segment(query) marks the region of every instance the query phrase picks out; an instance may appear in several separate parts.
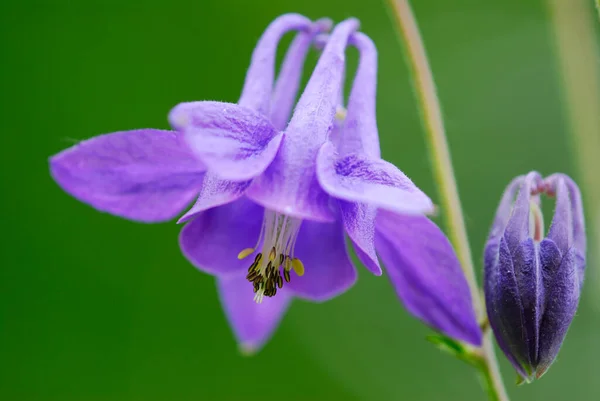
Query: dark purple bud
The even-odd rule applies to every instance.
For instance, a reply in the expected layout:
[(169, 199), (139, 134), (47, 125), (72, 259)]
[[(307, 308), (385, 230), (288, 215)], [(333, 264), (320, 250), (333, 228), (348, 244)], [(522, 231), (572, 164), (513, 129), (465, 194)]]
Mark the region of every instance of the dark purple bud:
[[(519, 374), (528, 382), (543, 375), (555, 359), (576, 311), (584, 276), (586, 243), (582, 203), (579, 187), (565, 174), (555, 174), (543, 179), (536, 171), (512, 180), (506, 189), (498, 209), (485, 250), (484, 290), (489, 321), (499, 345)], [(548, 233), (544, 234), (543, 216), (540, 207), (541, 194), (556, 198), (555, 211)]]

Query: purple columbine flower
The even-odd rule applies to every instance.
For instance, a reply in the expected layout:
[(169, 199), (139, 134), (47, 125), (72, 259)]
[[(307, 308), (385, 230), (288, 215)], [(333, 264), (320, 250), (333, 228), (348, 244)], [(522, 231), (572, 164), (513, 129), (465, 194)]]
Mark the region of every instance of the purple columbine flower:
[[(527, 175), (518, 177), (507, 187), (497, 211), (485, 251), (485, 268), (484, 289), (489, 320), (499, 345), (517, 371), (526, 382), (543, 375), (554, 361), (576, 311), (584, 278), (586, 241), (582, 203), (579, 187), (565, 174), (554, 174), (544, 179), (535, 171)], [(540, 208), (540, 193), (556, 197), (555, 211), (549, 231), (545, 236), (543, 218)]]
[[(420, 215), (432, 211), (432, 202), (396, 167), (380, 159), (375, 113), (377, 59), (375, 47), (365, 35), (356, 32), (359, 23), (352, 19), (339, 24), (331, 35), (291, 120), (289, 116), (295, 101), (306, 54), (316, 35), (330, 28), (329, 20), (311, 21), (294, 13), (278, 17), (266, 30), (255, 49), (239, 103), (197, 102), (178, 105), (170, 114), (170, 121), (177, 131), (137, 130), (103, 135), (83, 142), (50, 158), (52, 176), (66, 192), (102, 211), (137, 221), (154, 222), (172, 219), (197, 195), (196, 203), (179, 221), (187, 222), (180, 235), (181, 250), (198, 269), (215, 275), (224, 309), (243, 350), (257, 350), (272, 334), (293, 296), (321, 302), (346, 291), (356, 281), (356, 272), (345, 249), (344, 232), (351, 238), (360, 259), (371, 272), (381, 274), (375, 244), (401, 297), (411, 312), (443, 332), (478, 345), (480, 340), (464, 281), (451, 247), (437, 227)], [(344, 51), (349, 42), (361, 50), (361, 63), (354, 81), (346, 122), (336, 118), (344, 76)], [(273, 86), (276, 49), (283, 34), (296, 29), (300, 32), (289, 47), (277, 80)]]
[[(356, 281), (356, 273), (345, 247), (344, 232), (351, 238), (360, 259), (371, 272), (381, 274), (374, 243), (376, 210), (380, 208), (389, 211), (384, 222), (403, 221), (401, 217), (416, 216), (433, 211), (432, 202), (396, 167), (380, 158), (375, 113), (377, 60), (375, 47), (365, 35), (356, 32), (358, 22), (352, 19), (338, 24), (328, 39), (320, 59), (285, 131), (281, 134), (275, 125), (252, 110), (229, 104), (200, 102), (179, 105), (170, 114), (172, 125), (183, 131), (200, 158), (206, 163), (215, 182), (183, 220), (191, 220), (182, 231), (181, 244), (185, 255), (201, 270), (217, 275), (222, 303), (238, 340), (244, 349), (256, 350), (269, 338), (293, 296), (321, 302), (345, 292)], [(438, 329), (475, 344), (481, 343), (481, 334), (474, 317), (467, 286), (451, 247), (439, 229), (423, 217), (413, 228), (425, 227), (428, 238), (406, 231), (398, 238), (385, 225), (378, 231), (385, 244), (390, 268), (416, 270), (402, 286), (421, 285), (411, 293), (400, 290), (411, 311), (420, 311), (420, 317)], [(349, 102), (348, 119), (343, 122), (336, 119), (344, 73), (344, 51), (349, 42), (360, 49), (361, 59)], [(426, 301), (429, 289), (442, 293), (433, 297), (439, 304)], [(403, 246), (403, 241), (412, 246), (412, 251), (397, 253), (396, 249)], [(256, 104), (272, 104), (271, 114), (279, 105), (266, 99)], [(450, 284), (438, 283), (437, 270), (443, 278), (450, 278)], [(435, 266), (429, 275), (418, 271), (428, 269), (431, 262)], [(247, 301), (253, 291), (258, 305)], [(219, 202), (205, 201), (204, 196), (208, 199), (217, 197)], [(438, 248), (438, 253), (420, 254)], [(419, 238), (411, 242), (405, 236)], [(271, 145), (277, 150), (273, 156)]]

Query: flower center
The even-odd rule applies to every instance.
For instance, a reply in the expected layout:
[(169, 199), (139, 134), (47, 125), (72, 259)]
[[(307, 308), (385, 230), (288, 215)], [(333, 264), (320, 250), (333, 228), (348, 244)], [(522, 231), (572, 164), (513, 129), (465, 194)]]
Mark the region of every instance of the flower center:
[(293, 270), (299, 276), (304, 275), (304, 267), (301, 261), (294, 257), (294, 248), (302, 220), (265, 209), (262, 227), (255, 247), (245, 249), (239, 252), (238, 259), (243, 259), (254, 253), (262, 243), (262, 251), (256, 255), (248, 270), (247, 280), (253, 284), (255, 296), (254, 301), (258, 303), (262, 302), (264, 296), (271, 297), (275, 296), (278, 288), (282, 288), (285, 281), (290, 282), (290, 271)]

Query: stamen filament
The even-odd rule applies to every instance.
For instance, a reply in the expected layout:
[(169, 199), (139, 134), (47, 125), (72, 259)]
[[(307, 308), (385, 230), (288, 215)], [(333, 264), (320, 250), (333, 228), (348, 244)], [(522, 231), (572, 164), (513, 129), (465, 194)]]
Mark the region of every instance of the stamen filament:
[[(248, 269), (246, 279), (253, 284), (255, 302), (261, 303), (265, 296), (272, 297), (276, 295), (278, 289), (283, 288), (284, 282), (291, 282), (290, 271), (293, 270), (300, 278), (304, 273), (304, 267), (301, 261), (293, 255), (302, 220), (286, 215), (266, 210), (257, 243), (254, 248), (246, 248), (239, 252), (238, 259), (244, 259), (257, 250), (261, 246), (262, 252), (258, 253)], [(264, 254), (269, 256), (264, 258)]]

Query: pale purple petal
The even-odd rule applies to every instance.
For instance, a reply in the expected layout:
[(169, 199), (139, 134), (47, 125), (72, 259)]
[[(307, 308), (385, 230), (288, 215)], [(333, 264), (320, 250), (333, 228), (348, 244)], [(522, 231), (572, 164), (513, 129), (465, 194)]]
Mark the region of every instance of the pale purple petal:
[(328, 197), (317, 185), (315, 175), (315, 161), (319, 148), (326, 140), (332, 128), (338, 102), (338, 95), (342, 82), (345, 59), (344, 51), (349, 37), (358, 27), (358, 21), (351, 19), (341, 23), (336, 26), (298, 103), (289, 125), (286, 130), (286, 136), (277, 155), (267, 170), (253, 184), (248, 190), (247, 195), (257, 202), (272, 210), (320, 221), (333, 220), (335, 216), (330, 210)]
[(375, 221), (377, 209), (368, 205), (343, 201), (338, 201), (340, 208), (344, 229), (353, 243), (356, 254), (359, 259), (367, 269), (376, 275), (381, 275), (382, 272), (380, 267), (375, 248), (374, 240), (375, 236)]
[(450, 243), (440, 229), (426, 217), (401, 215), (386, 211), (380, 210), (377, 217), (376, 232), (376, 245), (377, 251), (383, 262), (386, 271), (398, 295), (409, 312), (429, 325), (447, 335), (480, 346), (482, 339), (482, 334), (476, 319), (472, 303), (469, 287), (463, 274), (458, 260)]
[(182, 223), (188, 221), (200, 213), (206, 210), (232, 202), (243, 196), (245, 191), (251, 183), (251, 181), (244, 181), (240, 182), (223, 180), (210, 172), (206, 172), (196, 203), (179, 219), (178, 223)]
[(277, 48), (283, 35), (293, 30), (309, 30), (312, 26), (312, 21), (305, 17), (298, 14), (285, 14), (275, 19), (267, 28), (261, 37), (254, 50), (250, 66), (247, 72), (243, 90), (239, 100), (238, 104), (252, 109), (263, 115), (268, 115), (270, 107), (275, 71), (275, 67)]
[(332, 25), (332, 21), (326, 18), (315, 21), (307, 32), (299, 32), (290, 45), (282, 64), (274, 89), (271, 104), (270, 118), (273, 125), (276, 129), (281, 130), (285, 129), (289, 120), (290, 114), (295, 104), (306, 57), (311, 44), (315, 36), (320, 33), (328, 31)]
[(243, 276), (227, 278), (218, 278), (217, 283), (220, 299), (228, 321), (232, 329), (241, 351), (246, 354), (251, 354), (259, 351), (270, 338), (277, 328), (291, 301), (291, 297), (285, 288), (277, 292), (277, 296), (264, 298), (261, 304), (253, 302), (253, 287)]
[(99, 210), (133, 220), (145, 222), (158, 222), (172, 219), (178, 214), (192, 201), (201, 185), (205, 168), (190, 151), (181, 135), (175, 132), (152, 129), (141, 129), (102, 135), (89, 139), (61, 152), (50, 159), (50, 169), (53, 178), (64, 190), (79, 200), (90, 205)]
[[(328, 139), (337, 146), (342, 139), (342, 133), (346, 112), (344, 107), (345, 103), (345, 90), (344, 85), (340, 85), (338, 92), (337, 99), (336, 113), (332, 128), (329, 134)], [(323, 50), (330, 36), (326, 34), (322, 34), (315, 37), (314, 46), (319, 49)], [(345, 82), (346, 70), (344, 65), (340, 70), (341, 82)]]
[(332, 144), (328, 142), (322, 146), (317, 159), (317, 174), (319, 182), (325, 191), (334, 197), (352, 202), (360, 202), (405, 214), (421, 214), (433, 212), (434, 206), (430, 199), (419, 189), (413, 184), (411, 180), (392, 164), (380, 159), (368, 159), (356, 154), (338, 156)]
[[(360, 52), (360, 61), (351, 91), (343, 132), (340, 136), (336, 147), (340, 155), (360, 154), (373, 159), (380, 159), (380, 152), (376, 118), (377, 59), (377, 49), (369, 37), (356, 31), (350, 38), (350, 44), (354, 45)], [(381, 275), (381, 270), (375, 250), (374, 237), (377, 207), (369, 204), (343, 201), (339, 201), (344, 228), (354, 245), (355, 251), (360, 261), (373, 273), (377, 275)]]
[(380, 159), (380, 152), (378, 132), (376, 118), (377, 61), (377, 50), (371, 39), (364, 34), (357, 32), (350, 37), (350, 44), (354, 45), (360, 52), (360, 60), (348, 102), (347, 113), (342, 139), (337, 151), (342, 155), (355, 153), (364, 155), (369, 158)]
[[(250, 247), (254, 247), (258, 238), (263, 218), (263, 208), (243, 198), (234, 202), (207, 210), (196, 215), (194, 219), (186, 224), (181, 231), (179, 241), (184, 256), (196, 267), (200, 270), (214, 275), (223, 276), (238, 274), (245, 278), (245, 272), (253, 261), (247, 259), (239, 260), (237, 257), (239, 252)], [(252, 290), (252, 285), (248, 284)]]
[(268, 188), (276, 188), (276, 183), (270, 179), (274, 177), (269, 174), (261, 176), (254, 180), (247, 190), (246, 195), (252, 200), (266, 208), (284, 214), (302, 219), (324, 222), (333, 222), (337, 218), (330, 205), (331, 199), (327, 193), (323, 191), (317, 179), (315, 171), (311, 177), (300, 182), (299, 186), (293, 190), (302, 195), (297, 198), (293, 199), (285, 195), (283, 191), (290, 190), (289, 186), (281, 188), (281, 193), (272, 193), (273, 198), (264, 197), (263, 189)]
[(348, 255), (342, 226), (341, 222), (329, 223), (323, 223), (304, 221), (301, 226), (295, 249), (294, 256), (300, 259), (304, 266), (304, 275), (300, 277), (291, 272), (291, 282), (285, 284), (284, 288), (289, 287), (294, 295), (314, 301), (325, 301), (341, 294), (350, 288), (355, 282), (357, 278), (357, 273)]
[(174, 128), (183, 132), (190, 147), (197, 156), (207, 165), (208, 169), (223, 178), (229, 180), (242, 181), (250, 179), (262, 173), (272, 161), (279, 147), (283, 133), (277, 132), (265, 116), (251, 109), (234, 104), (228, 103), (205, 101), (178, 104), (169, 114), (169, 121)]

